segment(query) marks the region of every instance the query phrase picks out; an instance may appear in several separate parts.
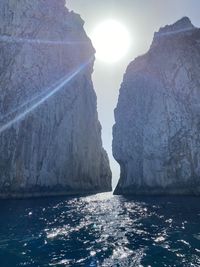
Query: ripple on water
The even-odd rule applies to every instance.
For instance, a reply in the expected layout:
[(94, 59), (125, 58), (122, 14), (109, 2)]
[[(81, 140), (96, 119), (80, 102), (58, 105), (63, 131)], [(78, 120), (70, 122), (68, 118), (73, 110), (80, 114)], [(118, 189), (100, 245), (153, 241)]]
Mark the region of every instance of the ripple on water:
[(200, 266), (200, 223), (199, 219), (200, 209), (197, 198), (168, 198), (164, 197), (150, 198), (125, 198), (106, 193), (86, 197), (72, 198), (56, 198), (14, 201), (2, 201), (0, 207), (1, 211), (0, 224), (0, 261), (3, 267), (24, 266), (39, 267), (54, 266), (83, 266), (94, 267), (101, 266), (142, 267), (181, 266), (185, 267), (194, 266)]

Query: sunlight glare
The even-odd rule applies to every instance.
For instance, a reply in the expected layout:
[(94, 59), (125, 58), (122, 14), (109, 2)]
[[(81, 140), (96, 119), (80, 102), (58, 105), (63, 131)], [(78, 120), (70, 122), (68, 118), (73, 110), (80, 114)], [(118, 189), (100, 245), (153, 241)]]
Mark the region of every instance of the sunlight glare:
[(96, 58), (102, 61), (109, 63), (114, 63), (121, 60), (127, 53), (129, 50), (131, 44), (131, 40), (130, 35), (126, 27), (117, 21), (110, 19), (103, 22), (96, 26), (96, 27), (91, 34), (91, 38), (94, 46), (96, 50)]

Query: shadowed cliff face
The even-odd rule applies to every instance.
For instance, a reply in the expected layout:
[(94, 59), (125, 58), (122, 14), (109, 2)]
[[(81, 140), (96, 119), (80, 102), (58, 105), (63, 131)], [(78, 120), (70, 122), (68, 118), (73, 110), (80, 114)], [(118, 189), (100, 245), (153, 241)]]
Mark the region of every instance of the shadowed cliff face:
[(121, 177), (115, 192), (117, 194), (200, 194), (200, 82), (200, 30), (193, 26), (188, 18), (183, 18), (175, 24), (161, 28), (159, 32), (155, 34), (152, 45), (148, 53), (136, 59), (128, 66), (120, 91), (119, 101), (115, 113), (116, 124), (113, 129), (113, 153), (115, 158), (119, 163), (121, 167)]
[(102, 147), (101, 136), (101, 128), (98, 118), (96, 107), (96, 97), (91, 79), (94, 57), (94, 50), (83, 28), (83, 22), (79, 16), (65, 9), (65, 0), (36, 0), (32, 1), (26, 0), (1, 0), (0, 5), (0, 197), (24, 197), (28, 196), (87, 193), (106, 191), (111, 190), (111, 173), (107, 155)]

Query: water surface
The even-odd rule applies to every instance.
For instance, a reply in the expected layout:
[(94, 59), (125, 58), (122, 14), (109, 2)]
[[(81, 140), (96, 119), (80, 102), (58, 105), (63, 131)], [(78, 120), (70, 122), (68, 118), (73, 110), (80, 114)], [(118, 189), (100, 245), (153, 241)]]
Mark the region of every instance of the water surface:
[(200, 198), (190, 197), (149, 197), (125, 198), (107, 193), (92, 196), (75, 198), (55, 198), (24, 200), (0, 201), (0, 267), (6, 267), (25, 266), (30, 267), (63, 266), (92, 267), (102, 266), (131, 267), (141, 267), (184, 266), (182, 267), (200, 266)]

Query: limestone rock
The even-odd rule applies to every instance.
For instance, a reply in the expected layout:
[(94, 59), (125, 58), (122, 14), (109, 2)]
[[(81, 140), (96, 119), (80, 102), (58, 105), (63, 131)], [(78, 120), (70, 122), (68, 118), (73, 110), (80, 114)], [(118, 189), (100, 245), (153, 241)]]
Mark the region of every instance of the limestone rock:
[(116, 124), (113, 129), (113, 153), (115, 158), (119, 163), (121, 167), (121, 177), (114, 194), (127, 194), (134, 195), (141, 194), (154, 195), (158, 194), (200, 195), (200, 30), (194, 27), (188, 18), (184, 18), (172, 25), (162, 28), (159, 32), (155, 34), (153, 42), (149, 51), (144, 55), (137, 58), (128, 66), (120, 91), (119, 101), (115, 113)]
[(72, 194), (80, 194), (100, 192), (111, 190), (111, 174), (107, 154), (102, 147), (101, 134), (101, 127), (98, 119), (95, 94), (91, 78), (95, 51), (83, 28), (83, 22), (79, 15), (68, 11), (63, 0), (0, 0), (0, 7), (0, 197), (21, 197)]

